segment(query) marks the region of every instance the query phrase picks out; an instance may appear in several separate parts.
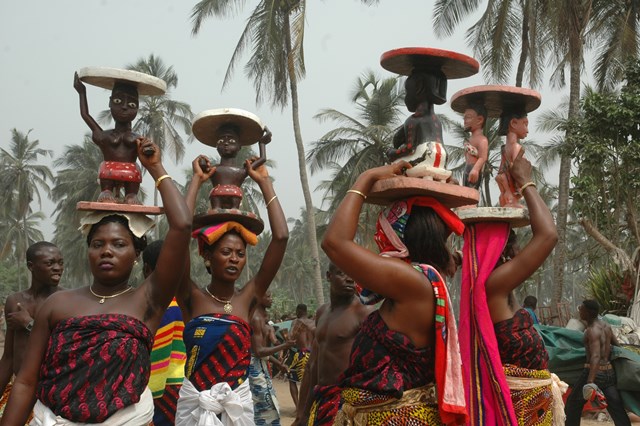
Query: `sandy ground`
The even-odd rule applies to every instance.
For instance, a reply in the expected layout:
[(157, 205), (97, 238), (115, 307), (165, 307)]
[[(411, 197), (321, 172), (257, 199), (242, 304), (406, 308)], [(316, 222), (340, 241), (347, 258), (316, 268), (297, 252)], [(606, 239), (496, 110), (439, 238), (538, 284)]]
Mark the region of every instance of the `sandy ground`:
[[(284, 426), (290, 426), (295, 418), (295, 409), (290, 394), (288, 382), (278, 379), (274, 379), (274, 385), (280, 405), (281, 423)], [(584, 418), (583, 417), (581, 425), (586, 426), (606, 426), (615, 424), (611, 421), (600, 421)]]

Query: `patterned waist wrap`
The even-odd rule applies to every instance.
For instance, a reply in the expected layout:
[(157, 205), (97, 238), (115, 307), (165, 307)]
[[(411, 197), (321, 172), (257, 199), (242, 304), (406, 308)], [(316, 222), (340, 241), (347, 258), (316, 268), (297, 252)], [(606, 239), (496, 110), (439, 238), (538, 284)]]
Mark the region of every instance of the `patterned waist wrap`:
[(567, 390), (567, 385), (559, 380), (558, 377), (546, 370), (535, 370), (523, 368), (508, 364), (503, 367), (509, 386), (514, 409), (519, 425), (536, 426), (550, 426), (564, 423), (564, 406), (561, 395)]
[(347, 388), (342, 390), (343, 404), (335, 419), (334, 425), (365, 425), (369, 426), (396, 425), (418, 425), (437, 426), (442, 425), (438, 409), (436, 390), (435, 385), (429, 385), (418, 388), (411, 389), (404, 392), (401, 398), (396, 398), (388, 395), (384, 396), (363, 389)]
[(214, 187), (210, 192), (209, 197), (232, 197), (243, 198), (243, 192), (241, 188), (235, 185), (224, 184), (226, 185), (219, 184)]
[(432, 347), (416, 348), (407, 336), (399, 332), (389, 329), (377, 309), (367, 317), (353, 343), (349, 367), (343, 372), (340, 386), (344, 388), (350, 387), (363, 389), (379, 394), (388, 395), (400, 398), (405, 390), (419, 387), (434, 381), (434, 351)]
[(142, 183), (142, 176), (140, 170), (136, 164), (136, 163), (109, 161), (104, 161), (100, 164), (99, 171), (99, 178), (102, 179), (120, 181), (138, 183)]
[(41, 367), (37, 391), (37, 398), (57, 415), (74, 422), (101, 423), (117, 411), (138, 402), (149, 380), (150, 368), (150, 353), (152, 345), (153, 335), (145, 324), (135, 318), (120, 314), (103, 314), (72, 318), (59, 322), (50, 334), (44, 361)]
[(185, 375), (199, 392), (209, 390), (214, 384), (226, 382), (233, 390), (247, 379), (248, 369), (250, 363), (251, 331), (249, 324), (241, 318), (232, 315), (222, 314), (211, 314), (197, 317), (187, 323), (184, 332), (184, 341), (187, 353), (187, 361), (185, 371)]
[(338, 412), (341, 399), (341, 388), (333, 385), (322, 386), (318, 385), (313, 388), (313, 402), (310, 411), (308, 425), (317, 426), (331, 425)]
[(525, 309), (519, 309), (511, 319), (505, 320), (494, 324), (494, 328), (498, 345), (500, 356), (503, 364), (510, 364), (527, 369), (540, 370), (544, 370), (548, 368), (548, 353), (541, 337), (534, 327), (532, 318)]

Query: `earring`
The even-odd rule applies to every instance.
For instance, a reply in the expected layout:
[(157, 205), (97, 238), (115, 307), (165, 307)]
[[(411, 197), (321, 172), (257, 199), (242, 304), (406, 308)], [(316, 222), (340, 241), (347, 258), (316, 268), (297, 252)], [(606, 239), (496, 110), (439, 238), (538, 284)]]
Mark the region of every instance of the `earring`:
[(134, 260), (134, 266), (138, 264), (138, 260), (136, 260), (138, 259)]
[(205, 260), (204, 265), (206, 265), (204, 266), (208, 268), (212, 265), (211, 264), (209, 260)]

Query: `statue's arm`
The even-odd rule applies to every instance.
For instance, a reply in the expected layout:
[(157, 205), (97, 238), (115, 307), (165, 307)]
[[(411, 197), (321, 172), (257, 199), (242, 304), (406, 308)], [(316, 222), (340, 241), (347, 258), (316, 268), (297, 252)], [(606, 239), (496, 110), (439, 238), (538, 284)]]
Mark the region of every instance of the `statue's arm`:
[(387, 156), (391, 162), (395, 161), (399, 158), (413, 154), (415, 151), (415, 145), (412, 141), (416, 139), (409, 137), (408, 141), (405, 132), (405, 126), (404, 126), (398, 130), (394, 136), (393, 143), (394, 147), (387, 150)]
[(266, 126), (265, 126), (263, 135), (259, 141), (259, 158), (253, 162), (251, 166), (255, 170), (266, 162), (267, 157), (266, 156), (266, 145), (271, 142), (272, 134)]
[(74, 87), (79, 94), (80, 110), (81, 116), (92, 132), (93, 133), (102, 131), (102, 129), (89, 113), (87, 100), (86, 93), (86, 88), (80, 79), (76, 71), (74, 78)]

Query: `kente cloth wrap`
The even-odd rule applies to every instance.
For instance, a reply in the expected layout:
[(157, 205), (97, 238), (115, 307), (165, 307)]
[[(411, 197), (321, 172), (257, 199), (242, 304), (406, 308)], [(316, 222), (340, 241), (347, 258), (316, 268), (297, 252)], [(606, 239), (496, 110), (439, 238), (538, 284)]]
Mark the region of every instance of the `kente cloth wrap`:
[(494, 324), (495, 332), (501, 359), (503, 364), (510, 364), (529, 369), (540, 370), (544, 370), (548, 368), (548, 363), (549, 357), (542, 338), (533, 325), (533, 321), (530, 315), (526, 310), (522, 308), (517, 311), (512, 318)]
[(142, 176), (139, 168), (135, 163), (108, 161), (102, 161), (99, 167), (99, 179), (138, 183), (142, 183)]
[(209, 197), (222, 197), (226, 196), (231, 197), (243, 198), (243, 192), (241, 188), (235, 185), (216, 185), (210, 192)]
[(437, 392), (439, 416), (444, 424), (465, 422), (467, 417), (463, 389), (463, 383), (455, 319), (452, 311), (446, 286), (440, 274), (430, 265), (412, 265), (425, 275), (433, 287), (436, 308), (435, 315), (435, 348), (416, 348), (406, 335), (389, 329), (378, 312), (374, 311), (365, 321), (354, 340), (350, 360), (350, 365), (342, 375), (341, 386), (363, 389), (378, 394), (400, 397), (404, 391), (420, 387), (435, 380)]
[(96, 423), (74, 422), (57, 415), (48, 407), (38, 400), (35, 405), (33, 410), (34, 414), (33, 420), (30, 425), (33, 426), (121, 426), (125, 425), (130, 426), (146, 426), (150, 425), (153, 417), (153, 398), (150, 390), (146, 388), (137, 403), (128, 406), (116, 412), (102, 422)]
[(341, 397), (341, 390), (338, 386), (332, 385), (322, 386), (316, 385), (313, 390), (313, 401), (308, 420), (308, 426), (321, 426), (332, 425), (340, 407)]
[(148, 327), (136, 318), (120, 314), (102, 314), (70, 318), (59, 322), (51, 332), (40, 373), (36, 397), (55, 414), (73, 422), (99, 423), (104, 421), (116, 412), (138, 402), (149, 380), (150, 370), (150, 354), (153, 336)]
[(287, 351), (284, 363), (289, 369), (289, 373), (286, 374), (288, 380), (297, 383), (301, 383), (304, 376), (306, 366), (310, 357), (310, 349), (300, 349), (291, 347)]
[(216, 383), (209, 389), (202, 391), (198, 391), (189, 380), (185, 379), (180, 391), (180, 397), (176, 414), (176, 426), (254, 426), (254, 417), (252, 399), (248, 381), (243, 382), (233, 391), (227, 382)]
[(439, 413), (437, 402), (436, 390), (434, 384), (405, 391), (399, 399), (388, 395), (382, 395), (359, 388), (346, 388), (342, 390), (342, 405), (335, 418), (334, 425), (344, 426), (351, 425), (384, 426), (417, 425), (438, 426), (443, 425)]
[(196, 389), (201, 392), (212, 388), (215, 384), (225, 382), (233, 389), (242, 383), (246, 381), (250, 362), (251, 329), (248, 323), (242, 319), (233, 315), (215, 313), (197, 317), (185, 324), (184, 341), (187, 353), (187, 361), (185, 369), (185, 375)]
[(469, 426), (514, 426), (518, 424), (509, 393), (509, 389), (504, 374), (498, 344), (486, 299), (486, 282), (502, 253), (507, 241), (510, 228), (508, 223), (477, 223), (467, 227), (464, 234), (464, 239), (459, 324), (459, 339), (463, 364), (464, 386), (469, 414)]
[[(4, 391), (0, 399), (0, 419), (1, 419), (3, 415), (10, 395), (12, 387), (12, 382), (6, 384), (6, 386)], [(28, 425), (31, 420), (32, 420), (33, 416), (33, 412), (31, 413), (30, 413), (25, 425)]]
[(151, 354), (151, 374), (149, 382), (149, 387), (153, 394), (155, 410), (154, 417), (154, 426), (174, 425), (175, 414), (179, 390), (184, 378), (184, 368), (186, 360), (186, 352), (183, 337), (184, 325), (179, 307), (174, 297), (161, 320), (160, 325), (156, 333)]
[(510, 389), (511, 397), (519, 426), (557, 426), (564, 425), (564, 405), (562, 399), (562, 395), (569, 386), (565, 383), (561, 382), (558, 377), (547, 370), (538, 370), (528, 369), (506, 364), (504, 370)]
[(225, 234), (229, 231), (234, 230), (238, 232), (246, 243), (250, 245), (257, 245), (257, 238), (256, 234), (250, 231), (238, 222), (229, 221), (221, 223), (207, 226), (199, 228), (192, 232), (192, 237), (197, 239), (198, 243), (199, 254), (202, 255), (205, 246), (213, 244)]
[(268, 425), (271, 426), (281, 426), (278, 402), (268, 366), (268, 357), (264, 358), (259, 358), (252, 355), (249, 370), (249, 382), (253, 403), (255, 425), (260, 426)]

